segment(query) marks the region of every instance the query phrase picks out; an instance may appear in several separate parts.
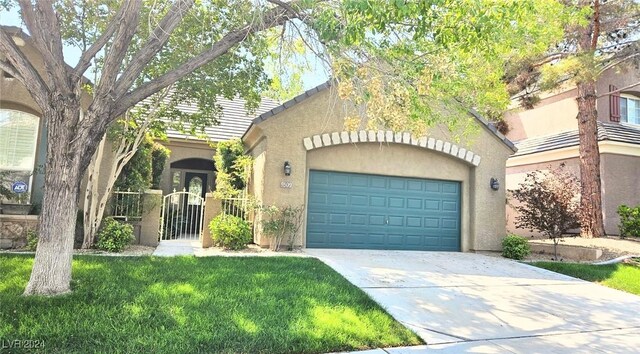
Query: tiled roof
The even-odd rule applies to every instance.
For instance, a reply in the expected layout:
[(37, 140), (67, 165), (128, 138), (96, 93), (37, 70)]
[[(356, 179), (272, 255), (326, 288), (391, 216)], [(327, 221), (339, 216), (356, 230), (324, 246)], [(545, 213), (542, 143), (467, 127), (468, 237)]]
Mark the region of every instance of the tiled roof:
[[(259, 106), (253, 114), (249, 114), (245, 108), (246, 100), (238, 98), (231, 100), (219, 97), (216, 102), (222, 106), (222, 115), (218, 118), (219, 124), (214, 126), (209, 126), (204, 129), (204, 135), (211, 141), (216, 142), (229, 140), (229, 139), (242, 136), (251, 124), (255, 117), (279, 105), (279, 103), (267, 98), (262, 98)], [(168, 129), (167, 134), (168, 138), (194, 140), (203, 140), (202, 138), (172, 129)], [(181, 111), (187, 113), (193, 113), (197, 112), (197, 106), (191, 104), (186, 103), (179, 104), (177, 108)], [(184, 128), (189, 129), (188, 124)]]
[[(274, 116), (288, 108), (295, 105), (320, 92), (330, 87), (334, 84), (334, 80), (330, 80), (325, 83), (313, 88), (278, 106), (262, 114), (253, 120), (253, 124), (257, 124), (273, 116)], [(498, 131), (493, 123), (489, 122), (478, 113), (471, 109), (470, 114), (501, 141), (513, 151), (517, 151), (517, 149), (511, 141)]]
[[(572, 130), (551, 135), (521, 140), (515, 143), (519, 151), (513, 156), (520, 156), (579, 145), (579, 139), (578, 130)], [(598, 141), (612, 141), (636, 144), (640, 145), (640, 126), (626, 123), (618, 123), (602, 122), (598, 121)]]

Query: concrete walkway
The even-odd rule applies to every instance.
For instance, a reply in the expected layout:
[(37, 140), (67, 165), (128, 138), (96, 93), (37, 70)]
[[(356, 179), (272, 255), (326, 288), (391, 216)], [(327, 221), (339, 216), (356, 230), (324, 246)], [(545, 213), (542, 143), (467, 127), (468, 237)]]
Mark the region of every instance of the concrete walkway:
[(159, 244), (156, 249), (153, 253), (153, 256), (162, 256), (166, 257), (181, 256), (191, 256), (195, 255), (196, 250), (201, 248), (199, 240), (187, 240), (177, 239), (175, 240), (162, 240)]
[(640, 297), (509, 260), (469, 253), (340, 250), (307, 249), (307, 253), (319, 258), (368, 294), (399, 321), (416, 332), (428, 345), (424, 346), (368, 351), (372, 353), (470, 352), (481, 353), (633, 353), (640, 352)]

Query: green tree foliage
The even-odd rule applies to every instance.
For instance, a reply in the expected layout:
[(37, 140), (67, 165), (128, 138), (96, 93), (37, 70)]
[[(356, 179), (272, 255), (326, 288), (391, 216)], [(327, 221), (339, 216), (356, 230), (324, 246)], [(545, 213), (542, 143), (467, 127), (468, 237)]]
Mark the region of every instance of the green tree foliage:
[(230, 139), (232, 140), (217, 143), (215, 155), (213, 157), (216, 169), (216, 191), (215, 193), (217, 198), (228, 198), (238, 196), (245, 188), (249, 178), (252, 161), (251, 157), (245, 154), (243, 142), (239, 139)]
[(495, 120), (499, 120), (509, 103), (509, 96), (504, 79), (507, 63), (542, 54), (561, 38), (563, 27), (573, 18), (558, 1), (544, 0), (494, 1), (490, 0), (459, 1), (420, 1), (348, 0), (337, 5), (327, 3), (314, 24), (321, 42), (325, 43), (339, 84), (339, 93), (342, 98), (348, 98), (366, 109), (355, 114), (347, 120), (347, 126), (365, 125), (372, 129), (410, 130), (420, 134), (430, 127), (443, 123), (453, 131), (463, 133), (474, 130), (467, 110), (474, 109)]
[(114, 186), (116, 190), (120, 190), (143, 191), (151, 187), (152, 183), (152, 175), (153, 169), (152, 164), (153, 142), (148, 140), (147, 140), (141, 144), (131, 159), (124, 167)]
[(620, 217), (620, 223), (619, 228), (621, 237), (625, 237), (629, 236), (636, 237), (640, 237), (640, 205), (634, 207), (630, 207), (626, 205), (620, 205), (617, 210), (617, 212)]
[(156, 142), (154, 142), (152, 146), (151, 156), (152, 176), (151, 188), (156, 189), (161, 189), (160, 185), (162, 180), (162, 174), (164, 170), (167, 161), (170, 155), (170, 150), (161, 144)]

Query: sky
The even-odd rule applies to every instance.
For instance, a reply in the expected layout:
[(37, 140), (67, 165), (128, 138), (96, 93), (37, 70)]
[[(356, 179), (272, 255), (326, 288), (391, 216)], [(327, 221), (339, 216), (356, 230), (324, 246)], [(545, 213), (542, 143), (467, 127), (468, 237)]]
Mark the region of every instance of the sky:
[[(308, 90), (324, 83), (329, 79), (328, 75), (317, 60), (313, 59), (310, 59), (311, 65), (311, 71), (307, 72), (302, 75), (303, 89)], [(0, 25), (9, 26), (14, 26), (24, 28), (22, 25), (22, 21), (17, 10), (17, 7), (15, 7), (9, 11), (0, 10)], [(63, 54), (66, 62), (71, 66), (75, 66), (82, 52), (78, 48), (70, 46), (65, 46), (63, 50)]]

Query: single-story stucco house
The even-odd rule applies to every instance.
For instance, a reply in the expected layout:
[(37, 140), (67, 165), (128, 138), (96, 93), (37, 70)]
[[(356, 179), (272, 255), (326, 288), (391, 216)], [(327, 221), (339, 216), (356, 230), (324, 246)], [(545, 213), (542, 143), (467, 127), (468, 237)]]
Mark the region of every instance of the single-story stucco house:
[[(196, 191), (203, 198), (208, 191), (215, 191), (215, 166), (212, 160), (216, 142), (242, 136), (246, 150), (255, 160), (247, 191), (262, 205), (305, 207), (305, 213), (296, 246), (306, 248), (339, 248), (450, 251), (498, 250), (505, 233), (505, 163), (516, 147), (493, 126), (475, 113), (470, 116), (480, 128), (472, 143), (457, 142), (445, 128), (433, 127), (428, 136), (413, 136), (407, 132), (358, 130), (344, 131), (345, 102), (338, 100), (334, 84), (330, 82), (312, 89), (281, 105), (265, 99), (254, 115), (247, 113), (241, 100), (218, 100), (224, 109), (219, 125), (205, 130), (204, 139), (169, 130), (165, 144), (172, 152), (163, 172), (161, 188), (165, 197), (175, 190)], [(36, 204), (42, 197), (43, 180), (40, 168), (46, 157), (46, 127), (42, 124), (40, 110), (20, 82), (2, 73), (0, 85), (0, 137), (12, 136), (0, 142), (6, 145), (0, 152), (0, 170), (21, 171), (28, 177), (31, 202)], [(38, 70), (44, 69), (26, 35), (16, 29), (13, 37), (26, 55), (33, 56)], [(254, 217), (254, 241), (262, 247), (270, 244), (259, 226), (263, 216), (258, 210)], [(158, 242), (159, 227), (146, 228), (142, 225), (143, 239)], [(0, 215), (0, 234), (17, 224), (12, 216)], [(213, 210), (213, 205), (203, 200), (188, 204), (194, 208)], [(203, 218), (195, 234), (204, 239), (202, 228), (211, 220)], [(154, 209), (150, 218), (160, 225), (160, 209)], [(107, 156), (100, 169), (109, 168), (110, 160)], [(35, 214), (29, 222), (38, 223)], [(180, 109), (194, 109), (186, 105)]]
[[(299, 245), (308, 248), (339, 248), (450, 251), (498, 250), (505, 233), (505, 189), (499, 185), (505, 180), (505, 161), (515, 150), (514, 146), (490, 124), (476, 114), (472, 115), (481, 129), (473, 144), (455, 143), (446, 129), (433, 128), (428, 136), (417, 137), (405, 132), (381, 131), (344, 131), (344, 107), (328, 82), (311, 90), (255, 118), (243, 138), (247, 150), (255, 159), (249, 192), (264, 205), (291, 206), (305, 205), (306, 209)], [(255, 241), (265, 246), (268, 242), (257, 227)], [(284, 173), (285, 163), (291, 169), (289, 176)]]

